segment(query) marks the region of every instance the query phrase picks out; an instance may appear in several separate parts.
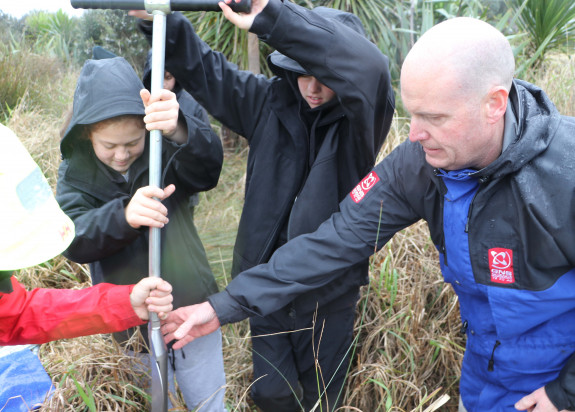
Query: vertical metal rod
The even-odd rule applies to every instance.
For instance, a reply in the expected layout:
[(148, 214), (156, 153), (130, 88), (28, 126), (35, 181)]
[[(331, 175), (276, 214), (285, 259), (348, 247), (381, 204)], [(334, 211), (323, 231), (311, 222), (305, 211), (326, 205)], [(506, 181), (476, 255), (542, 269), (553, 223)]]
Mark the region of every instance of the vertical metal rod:
[[(154, 11), (153, 26), (152, 53), (151, 92), (153, 94), (160, 91), (163, 87), (164, 73), (165, 40), (166, 22), (166, 15), (162, 12)], [(162, 135), (161, 130), (151, 130), (150, 135), (149, 182), (150, 186), (160, 187), (161, 171)], [(150, 228), (149, 253), (149, 272), (150, 276), (161, 277), (160, 268), (161, 256), (160, 249), (161, 243), (160, 232), (161, 228)]]
[[(152, 367), (152, 412), (166, 412), (168, 408), (167, 355), (167, 349), (160, 330), (160, 320), (156, 313), (150, 313), (149, 336), (151, 350), (155, 361)], [(151, 94), (157, 93), (163, 88), (166, 28), (166, 12), (158, 10), (153, 10), (152, 61), (151, 84)], [(161, 130), (151, 130), (150, 137), (149, 182), (150, 186), (161, 187), (162, 135)], [(151, 227), (149, 235), (149, 276), (161, 277), (161, 229)]]

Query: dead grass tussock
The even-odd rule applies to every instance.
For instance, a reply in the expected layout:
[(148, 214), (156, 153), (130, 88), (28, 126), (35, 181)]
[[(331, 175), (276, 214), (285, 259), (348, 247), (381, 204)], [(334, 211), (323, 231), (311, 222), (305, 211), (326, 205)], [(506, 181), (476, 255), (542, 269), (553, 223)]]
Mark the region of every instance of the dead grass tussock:
[(40, 109), (35, 109), (31, 111), (27, 111), (24, 105), (19, 105), (14, 111), (11, 119), (7, 126), (12, 129), (22, 142), (45, 175), (51, 186), (55, 188), (57, 177), (57, 171), (60, 159), (58, 132), (59, 128), (59, 119), (51, 116), (46, 116)]
[(71, 71), (61, 74), (57, 82), (47, 82), (44, 92), (52, 97), (50, 106), (30, 106), (28, 94), (13, 109), (9, 120), (6, 125), (16, 134), (44, 173), (48, 181), (55, 190), (57, 178), (57, 172), (60, 161), (59, 143), (60, 139), (59, 132), (63, 124), (64, 113), (68, 110), (74, 90), (77, 73)]
[(69, 66), (52, 56), (40, 55), (31, 51), (28, 47), (22, 44), (20, 50), (15, 51), (5, 45), (0, 44), (0, 100), (2, 104), (0, 108), (0, 119), (13, 117), (13, 111), (19, 106), (28, 111), (41, 111), (49, 116), (61, 117), (62, 105), (70, 102), (74, 91), (75, 83), (79, 70)]
[(235, 324), (225, 325), (222, 329), (224, 366), (226, 374), (227, 387), (226, 390), (226, 404), (229, 411), (250, 411), (253, 405), (252, 401), (249, 397), (249, 389), (253, 378), (251, 358), (251, 345), (249, 325), (247, 320)]
[(54, 395), (45, 403), (40, 411), (75, 411), (85, 409), (91, 405), (98, 411), (140, 411), (149, 409), (149, 402), (146, 394), (138, 387), (131, 383), (138, 379), (144, 382), (147, 378), (143, 366), (137, 359), (125, 354), (109, 335), (95, 335), (75, 339), (63, 340), (42, 345), (40, 355), (45, 367), (49, 372), (55, 385)]
[(17, 51), (15, 51), (5, 45), (0, 45), (0, 101), (3, 103), (0, 107), (0, 118), (10, 114), (10, 110), (14, 108), (24, 100), (30, 108), (41, 107), (49, 102), (49, 94), (45, 93), (44, 87), (51, 82), (59, 77), (63, 69), (62, 64), (53, 58), (33, 53), (25, 48)]
[(575, 116), (575, 54), (570, 55), (558, 53), (550, 53), (539, 69), (533, 73), (533, 82), (547, 93), (561, 114)]
[(369, 286), (364, 288), (356, 322), (358, 345), (348, 380), (344, 404), (354, 406), (364, 411), (390, 410), (407, 411), (422, 411), (444, 394), (450, 397), (447, 407), (455, 407), (457, 400), (457, 385), (463, 351), (463, 339), (458, 333), (460, 326), (457, 299), (450, 287), (443, 283), (437, 262), (437, 253), (431, 244), (426, 224), (421, 222), (399, 233), (377, 254), (372, 258), (371, 281)]

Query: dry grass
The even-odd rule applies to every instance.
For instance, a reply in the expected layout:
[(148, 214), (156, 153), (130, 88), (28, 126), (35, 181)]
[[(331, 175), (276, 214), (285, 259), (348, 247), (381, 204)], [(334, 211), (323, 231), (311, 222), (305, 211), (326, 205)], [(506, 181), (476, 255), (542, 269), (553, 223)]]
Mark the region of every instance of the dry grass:
[(568, 55), (562, 54), (550, 54), (546, 59), (538, 73), (535, 74), (536, 78), (535, 84), (541, 87), (552, 99), (560, 113), (571, 116), (575, 116), (575, 54)]
[[(456, 411), (458, 375), (465, 341), (459, 332), (460, 324), (457, 299), (450, 288), (443, 283), (437, 262), (437, 253), (430, 241), (427, 225), (419, 223), (396, 235), (385, 247), (371, 259), (371, 284), (363, 289), (356, 324), (357, 341), (343, 399), (345, 411)], [(106, 334), (66, 340), (41, 345), (40, 356), (55, 385), (54, 396), (42, 407), (43, 411), (141, 411), (149, 408), (149, 401), (140, 389), (129, 384), (138, 368)], [(224, 169), (219, 187), (203, 195), (195, 219), (219, 283), (223, 288), (229, 280), (232, 249), (242, 204), (246, 152), (226, 152)], [(31, 107), (24, 101), (13, 110), (8, 126), (19, 136), (54, 186), (59, 162), (58, 137), (62, 116), (71, 100), (77, 73), (63, 73), (59, 79), (46, 86), (54, 98), (50, 110)], [(229, 411), (255, 411), (247, 393), (251, 380), (251, 351), (247, 321), (223, 327), (224, 358), (228, 384), (226, 400)], [(21, 271), (18, 276), (28, 287), (81, 288), (89, 286), (90, 281), (85, 267), (58, 257), (42, 265)], [(552, 96), (561, 112), (575, 115), (575, 71), (573, 58), (553, 57), (537, 82)], [(382, 155), (388, 152), (407, 136), (406, 119), (396, 119)]]
[(356, 332), (358, 336), (358, 347), (349, 379), (344, 403), (365, 411), (389, 410), (422, 411), (442, 395), (447, 395), (453, 400), (446, 406), (455, 408), (457, 399), (457, 385), (464, 344), (462, 337), (458, 333), (460, 327), (457, 300), (450, 287), (443, 283), (437, 263), (437, 253), (430, 243), (427, 226), (421, 222), (395, 236), (373, 259), (370, 285), (364, 289), (356, 323)]
[(54, 85), (53, 80), (56, 78), (60, 79), (65, 71), (63, 63), (54, 58), (36, 54), (24, 47), (18, 51), (14, 51), (6, 45), (0, 44), (0, 91), (0, 119), (7, 117), (12, 109), (18, 106), (30, 109), (42, 109), (53, 114), (58, 112), (58, 108), (53, 103), (59, 100), (59, 94), (56, 90), (56, 95), (50, 92)]

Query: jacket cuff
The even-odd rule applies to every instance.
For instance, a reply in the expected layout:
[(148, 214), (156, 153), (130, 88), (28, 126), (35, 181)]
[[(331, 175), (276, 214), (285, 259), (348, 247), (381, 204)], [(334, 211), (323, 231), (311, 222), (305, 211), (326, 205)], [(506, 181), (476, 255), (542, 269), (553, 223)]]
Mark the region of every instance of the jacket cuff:
[(546, 393), (553, 405), (559, 410), (575, 410), (575, 353), (570, 358), (565, 366), (561, 371), (558, 378), (546, 385), (545, 388)]
[(249, 31), (255, 33), (260, 39), (265, 40), (269, 34), (272, 30), (281, 12), (281, 9), (283, 5), (281, 0), (270, 0), (266, 6), (255, 18)]
[(248, 314), (244, 312), (241, 305), (231, 297), (232, 296), (225, 290), (216, 294), (212, 295), (208, 298), (208, 301), (215, 311), (221, 326), (230, 323), (235, 323), (248, 317)]

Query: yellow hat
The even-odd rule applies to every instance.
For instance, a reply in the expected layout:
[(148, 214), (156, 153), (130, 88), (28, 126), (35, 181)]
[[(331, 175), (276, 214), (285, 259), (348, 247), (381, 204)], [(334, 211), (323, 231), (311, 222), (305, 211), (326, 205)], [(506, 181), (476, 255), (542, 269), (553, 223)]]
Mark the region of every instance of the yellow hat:
[(60, 208), (44, 175), (16, 135), (8, 128), (0, 124), (0, 190), (1, 194), (0, 209), (1, 222), (0, 239), (0, 270), (5, 271), (18, 269), (36, 265), (48, 260), (64, 251), (74, 238), (74, 224)]

